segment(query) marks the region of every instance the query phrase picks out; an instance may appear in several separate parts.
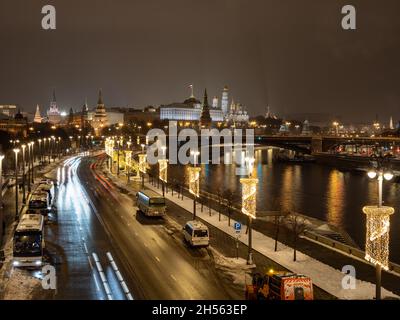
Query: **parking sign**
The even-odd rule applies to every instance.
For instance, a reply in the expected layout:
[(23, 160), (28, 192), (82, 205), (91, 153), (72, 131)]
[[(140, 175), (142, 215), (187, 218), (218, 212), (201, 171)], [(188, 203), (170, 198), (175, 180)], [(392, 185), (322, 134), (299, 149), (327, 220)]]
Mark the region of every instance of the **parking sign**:
[(240, 222), (235, 222), (234, 224), (234, 228), (236, 232), (236, 233), (240, 233), (241, 229), (242, 226)]

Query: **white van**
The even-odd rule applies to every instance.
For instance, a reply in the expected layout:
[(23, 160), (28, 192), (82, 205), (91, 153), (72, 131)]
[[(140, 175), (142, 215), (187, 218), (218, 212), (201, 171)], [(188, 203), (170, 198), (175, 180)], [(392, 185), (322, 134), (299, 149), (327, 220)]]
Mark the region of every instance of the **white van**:
[(189, 243), (192, 246), (208, 246), (209, 244), (209, 231), (207, 226), (202, 223), (198, 221), (188, 221), (183, 229), (184, 237), (185, 241)]

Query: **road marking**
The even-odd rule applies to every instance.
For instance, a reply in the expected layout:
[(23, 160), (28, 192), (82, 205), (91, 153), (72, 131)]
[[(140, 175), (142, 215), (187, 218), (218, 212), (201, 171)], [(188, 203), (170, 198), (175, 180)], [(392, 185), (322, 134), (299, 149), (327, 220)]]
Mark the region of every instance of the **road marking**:
[(94, 252), (93, 251), (92, 255), (96, 265), (96, 267), (102, 281), (103, 286), (107, 296), (108, 300), (113, 300), (110, 288), (108, 284), (108, 282), (103, 271), (103, 269), (101, 265), (98, 257), (96, 253)]
[(110, 252), (106, 252), (108, 253), (106, 254), (109, 260), (113, 270), (117, 278), (120, 282), (120, 284), (128, 300), (133, 300), (133, 297), (130, 292), (128, 287), (125, 282), (113, 258), (113, 257)]
[(155, 259), (159, 262), (161, 262), (159, 258), (156, 256), (155, 255)]
[(170, 276), (174, 281), (178, 281), (177, 280), (173, 274), (170, 274)]
[(83, 244), (85, 251), (86, 254), (88, 255), (89, 254), (88, 249), (85, 242)]

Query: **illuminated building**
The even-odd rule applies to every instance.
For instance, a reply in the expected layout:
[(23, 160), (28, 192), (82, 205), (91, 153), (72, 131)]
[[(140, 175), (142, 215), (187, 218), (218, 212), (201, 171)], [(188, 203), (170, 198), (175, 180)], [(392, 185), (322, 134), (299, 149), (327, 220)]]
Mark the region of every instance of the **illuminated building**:
[(57, 105), (56, 99), (55, 90), (53, 90), (53, 98), (50, 104), (50, 108), (47, 112), (47, 114), (48, 122), (52, 124), (59, 124), (61, 121), (61, 115)]
[[(160, 120), (165, 120), (188, 121), (200, 121), (202, 111), (201, 102), (192, 95), (182, 103), (173, 103), (166, 105), (161, 105), (159, 111), (160, 109)], [(211, 121), (216, 122), (220, 122), (224, 120), (223, 114), (221, 109), (208, 108), (211, 119)]]
[(102, 128), (108, 125), (108, 122), (106, 109), (103, 100), (102, 96), (102, 92), (100, 89), (99, 94), (98, 101), (93, 118), (92, 123), (92, 127), (94, 128), (95, 132), (96, 135), (100, 135), (101, 131)]
[(36, 123), (41, 123), (42, 121), (42, 117), (40, 113), (39, 105), (37, 105), (36, 111), (35, 113), (33, 122)]
[(228, 91), (229, 91), (227, 86), (225, 86), (223, 90), (221, 102), (221, 109), (224, 116), (226, 116), (228, 112), (228, 106), (229, 102)]

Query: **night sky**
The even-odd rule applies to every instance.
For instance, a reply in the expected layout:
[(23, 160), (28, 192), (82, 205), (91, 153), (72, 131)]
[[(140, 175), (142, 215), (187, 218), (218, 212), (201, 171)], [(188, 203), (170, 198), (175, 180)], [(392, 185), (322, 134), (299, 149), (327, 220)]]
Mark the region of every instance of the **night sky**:
[[(0, 64), (0, 104), (18, 104), (26, 111), (33, 111), (36, 104), (48, 107), (52, 89), (56, 88), (58, 102), (62, 109), (80, 108), (86, 96), (91, 107), (96, 104), (98, 88), (102, 88), (106, 106), (145, 106), (184, 100), (189, 94), (188, 84), (194, 83), (196, 97), (201, 98), (205, 86), (211, 96), (220, 95), (225, 83), (230, 87), (230, 95), (246, 106), (252, 115), (264, 113), (267, 103), (278, 114), (298, 112), (326, 112), (341, 115), (347, 120), (373, 121), (377, 112), (381, 120), (388, 121), (389, 115), (400, 120), (400, 1), (378, 0), (193, 0), (48, 0), (0, 0), (0, 39), (1, 43)], [(357, 31), (344, 31), (341, 27), (341, 6), (352, 3), (357, 8)], [(53, 4), (57, 10), (57, 31), (45, 31), (41, 29), (41, 7), (46, 4)]]

